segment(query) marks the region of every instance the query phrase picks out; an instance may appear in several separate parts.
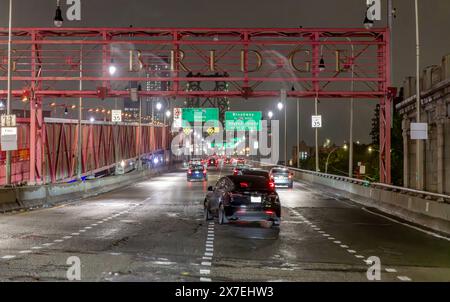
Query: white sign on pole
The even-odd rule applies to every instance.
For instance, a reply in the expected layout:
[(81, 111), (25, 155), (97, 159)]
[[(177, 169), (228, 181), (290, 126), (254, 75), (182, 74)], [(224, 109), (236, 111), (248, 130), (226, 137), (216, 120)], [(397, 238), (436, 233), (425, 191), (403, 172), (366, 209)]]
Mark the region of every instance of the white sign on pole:
[(312, 118), (312, 128), (321, 128), (322, 126), (322, 116), (320, 115), (313, 115)]
[(111, 113), (112, 117), (111, 115), (111, 121), (114, 122), (122, 122), (122, 111), (120, 110), (112, 110)]
[(17, 128), (15, 127), (2, 127), (1, 130), (1, 150), (4, 151), (13, 151), (18, 149), (17, 146)]
[(428, 124), (426, 123), (411, 123), (411, 139), (414, 140), (427, 140), (428, 138)]
[(173, 123), (175, 128), (181, 128), (182, 126), (182, 109), (180, 108), (174, 108), (173, 111)]
[(381, 0), (366, 0), (367, 8), (367, 18), (372, 21), (380, 21), (381, 19)]
[(359, 166), (360, 172), (361, 176), (362, 175), (366, 174), (366, 166), (365, 165), (361, 165)]

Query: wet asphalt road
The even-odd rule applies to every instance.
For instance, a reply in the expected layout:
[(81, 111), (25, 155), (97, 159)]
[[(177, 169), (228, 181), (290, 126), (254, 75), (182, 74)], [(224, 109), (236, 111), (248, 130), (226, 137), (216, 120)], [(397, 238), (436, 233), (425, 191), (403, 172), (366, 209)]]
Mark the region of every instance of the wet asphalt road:
[(220, 175), (230, 173), (229, 169), (209, 171), (209, 183), (187, 183), (185, 172), (168, 173), (101, 196), (46, 209), (0, 215), (0, 281), (65, 281), (68, 267), (66, 260), (75, 255), (81, 260), (81, 281), (368, 281), (366, 274), (369, 265), (365, 262), (368, 257), (375, 256), (381, 258), (381, 281), (450, 281), (450, 242), (416, 230), (367, 211), (360, 206), (332, 191), (325, 192), (309, 184), (296, 183), (293, 190), (279, 190), (283, 207), (282, 214), (283, 221), (279, 230), (265, 228), (255, 225), (219, 225), (215, 222), (204, 222), (202, 204), (208, 185), (213, 185)]

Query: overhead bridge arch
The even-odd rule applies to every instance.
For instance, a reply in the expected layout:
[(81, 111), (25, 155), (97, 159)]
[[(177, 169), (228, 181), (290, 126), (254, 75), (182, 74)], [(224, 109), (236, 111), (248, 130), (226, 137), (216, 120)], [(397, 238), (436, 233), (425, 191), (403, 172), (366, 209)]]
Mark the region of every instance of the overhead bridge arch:
[[(287, 98), (343, 98), (380, 99), (380, 176), (382, 182), (390, 183), (390, 105), (393, 94), (390, 88), (389, 32), (383, 28), (369, 30), (348, 28), (25, 28), (13, 28), (13, 92), (14, 97), (30, 96), (30, 132), (31, 158), (36, 159), (37, 165), (42, 165), (36, 155), (45, 143), (42, 133), (42, 99), (47, 98), (102, 98), (126, 96), (130, 94), (130, 86), (143, 87), (137, 94), (144, 97), (159, 96), (163, 97), (208, 98), (250, 98), (279, 97), (282, 89), (287, 90)], [(0, 97), (6, 96), (6, 70), (7, 28), (0, 28)], [(192, 82), (202, 82), (202, 88), (194, 90), (189, 88)], [(151, 83), (159, 83), (160, 89), (147, 89)], [(226, 89), (217, 89), (216, 82), (226, 83)], [(36, 167), (30, 167), (32, 180), (36, 178)], [(115, 65), (117, 72), (111, 75), (108, 68)], [(83, 90), (78, 89), (80, 80), (83, 82)], [(294, 84), (295, 90), (289, 89)]]

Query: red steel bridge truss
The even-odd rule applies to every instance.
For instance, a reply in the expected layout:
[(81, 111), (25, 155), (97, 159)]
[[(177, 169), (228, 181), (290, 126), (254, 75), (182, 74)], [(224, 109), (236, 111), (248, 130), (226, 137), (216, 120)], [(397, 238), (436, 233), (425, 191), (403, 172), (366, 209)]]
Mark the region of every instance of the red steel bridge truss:
[[(394, 93), (390, 86), (389, 34), (386, 29), (292, 28), (67, 28), (13, 28), (13, 95), (16, 101), (25, 96), (30, 98), (30, 118), (22, 121), (28, 127), (23, 137), (30, 152), (28, 180), (33, 183), (41, 181), (45, 170), (56, 180), (56, 169), (63, 169), (66, 176), (73, 173), (73, 166), (67, 164), (74, 157), (65, 158), (64, 168), (58, 164), (62, 154), (47, 150), (66, 144), (68, 150), (75, 145), (72, 136), (67, 136), (67, 131), (78, 131), (76, 124), (60, 122), (52, 123), (50, 127), (64, 128), (66, 132), (58, 134), (49, 141), (48, 134), (51, 130), (46, 129), (42, 113), (44, 99), (76, 99), (82, 96), (85, 103), (94, 100), (130, 96), (130, 87), (142, 87), (138, 92), (140, 97), (185, 98), (188, 105), (203, 99), (224, 109), (231, 98), (235, 101), (251, 98), (279, 98), (282, 90), (286, 90), (288, 100), (305, 99), (377, 99), (380, 103), (380, 177), (382, 182), (390, 183), (390, 106)], [(6, 98), (7, 29), (0, 27), (0, 98)], [(103, 158), (110, 150), (109, 129), (96, 129), (104, 132), (95, 139), (106, 139), (103, 149), (97, 151), (95, 168), (110, 164)], [(135, 133), (127, 137), (130, 150), (142, 136)], [(108, 70), (112, 64), (118, 70), (112, 76)], [(89, 145), (88, 134), (83, 135), (83, 145)], [(158, 146), (153, 147), (167, 148), (168, 143), (167, 139)], [(163, 137), (164, 128), (158, 136)], [(78, 89), (81, 80), (83, 89)], [(90, 131), (88, 125), (84, 132)], [(94, 141), (93, 146), (101, 144)]]

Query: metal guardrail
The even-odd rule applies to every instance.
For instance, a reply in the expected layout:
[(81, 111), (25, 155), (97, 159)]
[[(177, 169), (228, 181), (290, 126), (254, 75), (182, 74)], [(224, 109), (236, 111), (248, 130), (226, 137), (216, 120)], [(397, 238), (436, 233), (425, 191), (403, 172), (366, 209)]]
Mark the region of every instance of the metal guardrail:
[(423, 191), (402, 187), (364, 180), (337, 175), (332, 174), (328, 174), (309, 170), (305, 170), (287, 166), (277, 165), (270, 165), (255, 161), (250, 161), (261, 165), (265, 165), (275, 167), (279, 167), (288, 168), (289, 170), (303, 173), (322, 177), (361, 185), (367, 187), (377, 188), (400, 193), (413, 195), (427, 199), (434, 200), (439, 202), (443, 202), (450, 203), (450, 195), (436, 193), (425, 191)]

